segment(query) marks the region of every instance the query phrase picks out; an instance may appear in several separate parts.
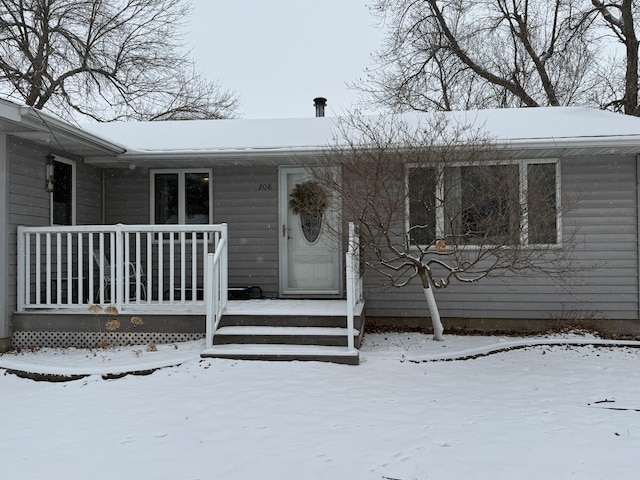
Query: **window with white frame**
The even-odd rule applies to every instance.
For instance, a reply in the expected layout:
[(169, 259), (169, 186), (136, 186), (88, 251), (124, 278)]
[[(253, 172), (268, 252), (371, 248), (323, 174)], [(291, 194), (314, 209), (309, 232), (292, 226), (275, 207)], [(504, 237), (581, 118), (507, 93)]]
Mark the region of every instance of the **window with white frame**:
[(505, 245), (525, 244), (529, 245), (558, 243), (558, 183), (557, 160), (539, 161), (529, 160), (499, 164), (453, 166), (441, 168), (417, 166), (409, 167), (407, 174), (408, 202), (408, 229), (410, 241), (418, 245), (428, 246), (440, 239), (460, 245), (496, 244)]
[(212, 189), (211, 184), (212, 172), (208, 169), (196, 169), (192, 170), (151, 170), (151, 223), (156, 224), (210, 224), (212, 220)]
[(50, 195), (50, 220), (52, 225), (73, 225), (75, 222), (75, 165), (73, 161), (59, 157), (56, 157), (53, 161), (53, 190)]

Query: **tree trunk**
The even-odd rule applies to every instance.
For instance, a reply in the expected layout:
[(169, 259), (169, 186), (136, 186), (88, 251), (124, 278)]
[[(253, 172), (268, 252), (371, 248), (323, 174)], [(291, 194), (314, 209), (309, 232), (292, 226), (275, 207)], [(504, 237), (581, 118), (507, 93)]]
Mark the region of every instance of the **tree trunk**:
[(625, 82), (624, 105), (624, 113), (631, 115), (639, 115), (638, 106), (638, 40), (635, 33), (634, 16), (634, 6), (632, 0), (623, 0), (621, 7), (621, 13), (626, 52), (626, 71)]
[(443, 333), (444, 329), (441, 321), (440, 316), (433, 292), (433, 288), (431, 286), (423, 287), (423, 291), (428, 304), (434, 333), (433, 339), (439, 341), (443, 341)]

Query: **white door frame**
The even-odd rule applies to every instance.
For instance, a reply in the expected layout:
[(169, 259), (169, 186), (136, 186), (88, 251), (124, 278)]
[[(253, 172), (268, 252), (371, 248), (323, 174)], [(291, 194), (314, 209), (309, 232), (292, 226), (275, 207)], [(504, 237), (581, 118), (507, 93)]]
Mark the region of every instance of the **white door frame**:
[[(305, 173), (308, 171), (303, 167), (279, 167), (278, 172), (279, 226), (279, 294), (282, 296), (310, 297), (315, 298), (319, 297), (334, 298), (342, 296), (344, 287), (343, 274), (344, 267), (343, 263), (341, 242), (338, 241), (338, 248), (336, 265), (337, 273), (337, 287), (330, 289), (306, 290), (289, 288), (289, 256), (288, 247), (289, 229), (288, 225), (289, 207), (289, 195), (287, 181), (287, 175), (293, 173)], [(341, 220), (339, 216), (336, 220), (339, 227), (341, 227)]]

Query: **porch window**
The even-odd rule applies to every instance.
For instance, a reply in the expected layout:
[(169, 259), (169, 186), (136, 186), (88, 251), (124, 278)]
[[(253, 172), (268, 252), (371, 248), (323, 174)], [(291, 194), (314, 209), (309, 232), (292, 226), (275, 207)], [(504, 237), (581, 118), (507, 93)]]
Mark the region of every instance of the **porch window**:
[(157, 224), (210, 224), (212, 219), (211, 204), (212, 193), (211, 184), (211, 170), (151, 170), (152, 223)]
[(51, 225), (73, 225), (74, 221), (75, 195), (74, 196), (75, 174), (75, 166), (72, 161), (60, 158), (56, 158), (53, 163), (54, 167), (54, 187), (50, 199)]
[(558, 242), (557, 213), (557, 161), (538, 162), (524, 161), (516, 163), (470, 166), (453, 166), (438, 170), (428, 167), (412, 167), (408, 169), (407, 185), (409, 197), (408, 202), (408, 229), (410, 242), (420, 245), (429, 245), (442, 238), (454, 239), (457, 244), (477, 245), (482, 244), (512, 245), (519, 244), (554, 244)]

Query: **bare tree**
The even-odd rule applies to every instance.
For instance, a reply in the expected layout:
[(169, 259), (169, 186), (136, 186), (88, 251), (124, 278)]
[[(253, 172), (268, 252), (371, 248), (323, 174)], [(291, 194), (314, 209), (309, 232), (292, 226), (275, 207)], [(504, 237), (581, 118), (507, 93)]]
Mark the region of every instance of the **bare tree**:
[(340, 210), (345, 221), (354, 221), (358, 228), (366, 267), (378, 273), (390, 287), (403, 287), (415, 281), (420, 281), (429, 308), (436, 340), (441, 339), (443, 330), (433, 291), (445, 288), (452, 282), (473, 283), (490, 276), (539, 273), (560, 278), (576, 271), (571, 259), (570, 239), (563, 237), (563, 248), (559, 248), (558, 217), (565, 208), (557, 197), (556, 180), (557, 163), (541, 161), (514, 161), (481, 130), (442, 114), (427, 122), (395, 116), (374, 118), (351, 115), (341, 124), (340, 133), (321, 163), (309, 168), (314, 180), (327, 192), (341, 200)]
[(602, 107), (632, 115), (640, 116), (639, 93), (639, 76), (638, 72), (639, 58), (638, 36), (635, 30), (636, 18), (640, 14), (638, 2), (634, 0), (627, 0), (611, 1), (591, 0), (592, 8), (586, 9), (582, 15), (582, 23), (590, 25), (599, 20), (615, 42), (621, 44), (623, 48), (623, 60), (612, 54), (605, 63), (605, 67), (599, 72), (601, 80), (600, 84), (602, 88), (593, 92), (593, 101)]
[(0, 0), (0, 89), (9, 96), (18, 98), (36, 109), (46, 109), (70, 119), (82, 114), (100, 121), (119, 119), (223, 118), (232, 116), (238, 105), (237, 97), (199, 74), (182, 47), (184, 24), (190, 13), (190, 2), (183, 0)]
[(362, 87), (374, 102), (399, 110), (414, 109), (420, 110), (526, 106), (551, 106), (589, 103), (591, 92), (607, 79), (601, 77), (602, 63), (603, 30), (596, 25), (599, 12), (611, 7), (585, 9), (588, 0), (422, 0), (375, 0), (373, 9), (381, 18), (388, 30), (385, 41), (376, 56), (376, 67), (369, 72), (368, 82)]

